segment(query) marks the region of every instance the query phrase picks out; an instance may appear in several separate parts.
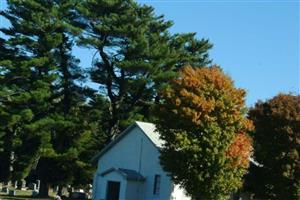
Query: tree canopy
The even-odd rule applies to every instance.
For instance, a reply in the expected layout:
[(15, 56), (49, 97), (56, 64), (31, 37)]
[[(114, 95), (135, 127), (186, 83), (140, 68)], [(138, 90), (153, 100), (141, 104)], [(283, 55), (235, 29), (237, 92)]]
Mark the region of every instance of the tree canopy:
[[(8, 38), (5, 42), (4, 47), (13, 53), (1, 59), (1, 90), (9, 93), (4, 101), (2, 101), (3, 110), (1, 118), (2, 125), (1, 129), (5, 134), (4, 141), (5, 147), (0, 159), (4, 159), (5, 163), (9, 163), (11, 170), (6, 178), (21, 179), (27, 176), (30, 170), (36, 161), (40, 150), (48, 148), (47, 142), (49, 138), (41, 128), (46, 129), (47, 125), (51, 120), (46, 116), (51, 108), (51, 84), (55, 79), (55, 75), (48, 73), (55, 68), (51, 52), (57, 43), (55, 43), (56, 34), (49, 37), (48, 32), (52, 31), (54, 27), (47, 24), (43, 21), (50, 12), (45, 8), (38, 4), (36, 4), (32, 1), (8, 1), (8, 10), (1, 11), (1, 15), (8, 19), (12, 26), (8, 28), (1, 28), (1, 30)], [(30, 11), (35, 11), (33, 15), (29, 15)], [(43, 19), (39, 17), (46, 15)]]
[[(1, 132), (4, 136), (4, 147), (0, 157), (3, 162), (3, 173), (2, 180), (19, 180), (31, 176), (41, 179), (41, 186), (40, 195), (47, 196), (47, 185), (65, 185), (71, 183), (75, 184), (79, 172), (83, 171), (81, 179), (82, 184), (89, 182), (92, 176), (89, 160), (92, 156), (86, 157), (85, 151), (90, 149), (92, 132), (97, 132), (97, 125), (89, 120), (89, 114), (93, 109), (86, 103), (87, 97), (87, 91), (80, 84), (84, 78), (82, 70), (78, 65), (79, 61), (71, 54), (76, 36), (82, 31), (76, 20), (77, 16), (74, 7), (78, 4), (77, 0), (50, 1), (46, 0), (33, 0), (23, 1), (11, 0), (7, 2), (8, 10), (1, 11), (1, 15), (10, 21), (11, 27), (1, 29), (8, 39), (4, 40), (1, 50), (5, 53), (0, 62), (1, 69), (1, 92), (7, 96), (1, 95)], [(98, 150), (94, 149), (94, 153)]]
[(254, 155), (256, 160), (263, 166), (261, 167), (252, 167), (248, 179), (249, 190), (255, 193), (256, 198), (269, 199), (291, 199), (300, 200), (300, 115), (300, 96), (289, 94), (280, 94), (264, 102), (260, 101), (249, 111), (249, 118), (254, 122), (255, 128), (253, 135), (255, 151)]
[[(89, 162), (91, 157), (123, 129), (135, 120), (153, 121), (154, 117), (150, 114), (154, 103), (159, 101), (158, 92), (162, 86), (167, 85), (169, 80), (177, 76), (177, 71), (186, 64), (203, 65), (210, 63), (207, 52), (212, 46), (207, 39), (198, 40), (195, 33), (171, 34), (169, 30), (174, 23), (165, 20), (163, 16), (156, 16), (152, 7), (139, 4), (131, 0), (86, 0), (82, 1), (76, 0), (7, 0), (7, 9), (0, 12), (1, 16), (10, 22), (9, 27), (1, 27), (0, 31), (5, 35), (0, 40), (0, 139), (1, 181), (41, 178), (41, 196), (47, 196), (47, 185), (83, 184), (91, 181), (93, 169)], [(75, 45), (90, 49), (95, 53), (92, 68), (88, 66), (80, 66), (80, 61), (72, 54)], [(98, 84), (99, 88), (90, 88), (86, 86), (85, 80)]]
[[(300, 96), (281, 94), (265, 102), (259, 102), (250, 110), (249, 119), (246, 118), (245, 91), (234, 86), (233, 82), (218, 66), (204, 67), (212, 63), (207, 52), (213, 45), (206, 39), (197, 39), (196, 33), (172, 34), (170, 30), (174, 24), (155, 14), (153, 7), (139, 4), (131, 0), (7, 0), (7, 9), (0, 12), (1, 16), (10, 22), (9, 27), (0, 27), (4, 36), (0, 41), (0, 181), (41, 178), (40, 196), (47, 196), (49, 185), (65, 186), (66, 184), (81, 185), (91, 182), (93, 170), (90, 159), (126, 127), (136, 120), (156, 122), (158, 129), (165, 144), (161, 151), (161, 163), (174, 182), (182, 185), (194, 200), (225, 200), (243, 184), (243, 176), (248, 172), (249, 160), (253, 152), (251, 133), (254, 140), (254, 158), (264, 166), (260, 168), (252, 166), (249, 176), (250, 189), (258, 198), (271, 199), (300, 199), (300, 137)], [(90, 49), (93, 54), (92, 66), (80, 66), (80, 60), (74, 56), (74, 46)], [(90, 88), (88, 83), (94, 83), (98, 88)], [(251, 119), (256, 127), (254, 132)]]
[(179, 34), (171, 34), (169, 31), (173, 23), (165, 20), (163, 16), (156, 16), (152, 7), (139, 4), (131, 0), (118, 0), (114, 1), (106, 0), (86, 0), (79, 9), (82, 18), (81, 22), (85, 24), (84, 31), (78, 42), (81, 46), (90, 48), (95, 51), (95, 58), (93, 62), (93, 67), (90, 73), (92, 81), (100, 85), (100, 92), (109, 98), (109, 106), (107, 112), (107, 116), (108, 132), (109, 138), (113, 137), (135, 120), (144, 120), (151, 121), (151, 116), (149, 110), (155, 99), (159, 98), (156, 90), (168, 80), (176, 75), (176, 72), (185, 64), (191, 64), (204, 65), (210, 62), (207, 51), (211, 48), (211, 44), (205, 39), (199, 40), (195, 38), (195, 33)]
[(161, 163), (163, 167), (171, 176), (174, 182), (183, 186), (193, 199), (212, 199), (217, 200), (226, 199), (243, 184), (242, 178), (247, 171), (249, 164), (249, 158), (252, 152), (252, 141), (247, 132), (252, 129), (252, 123), (246, 118), (245, 95), (245, 90), (235, 88), (231, 79), (223, 73), (218, 66), (198, 68), (187, 66), (182, 69), (178, 78), (171, 81), (169, 86), (164, 89), (161, 93), (162, 101), (157, 107), (157, 113), (158, 119), (156, 123), (161, 136), (165, 143), (161, 151)]

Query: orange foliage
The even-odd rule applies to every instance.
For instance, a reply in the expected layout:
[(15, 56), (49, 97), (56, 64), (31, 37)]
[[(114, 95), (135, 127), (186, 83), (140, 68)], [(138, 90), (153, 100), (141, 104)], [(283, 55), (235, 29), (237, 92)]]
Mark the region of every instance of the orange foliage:
[[(179, 180), (178, 183), (185, 183), (185, 189), (191, 194), (195, 194), (194, 199), (225, 199), (222, 195), (227, 196), (242, 186), (244, 176), (249, 165), (249, 159), (252, 153), (252, 142), (250, 137), (246, 134), (253, 129), (252, 121), (246, 119), (245, 90), (235, 87), (232, 79), (223, 72), (221, 68), (217, 66), (207, 67), (194, 67), (188, 66), (181, 69), (178, 77), (170, 82), (169, 86), (160, 92), (162, 99), (160, 103), (156, 108), (158, 117), (157, 126), (162, 138), (165, 142), (165, 146), (162, 150), (160, 159), (164, 169), (172, 174), (174, 181)], [(204, 195), (199, 198), (199, 194)]]
[[(231, 78), (223, 73), (220, 67), (216, 66), (208, 67), (196, 68), (189, 66), (185, 66), (180, 72), (180, 76), (176, 79), (172, 80), (171, 86), (162, 92), (162, 96), (164, 101), (160, 108), (161, 119), (167, 120), (162, 124), (167, 124), (172, 128), (183, 128), (188, 131), (190, 127), (196, 127), (202, 134), (201, 138), (207, 137), (210, 142), (210, 146), (215, 147), (219, 145), (229, 145), (226, 152), (224, 152), (226, 157), (229, 158), (233, 167), (247, 168), (249, 165), (249, 158), (252, 153), (252, 140), (246, 133), (254, 129), (253, 122), (245, 117), (246, 106), (245, 105), (245, 90), (241, 89), (235, 87)], [(214, 132), (204, 133), (208, 126), (223, 130), (220, 133)], [(176, 120), (177, 123), (168, 124)], [(213, 142), (219, 142), (224, 144), (216, 144)]]
[(218, 66), (198, 68), (194, 68), (190, 66), (185, 66), (180, 73), (180, 77), (171, 82), (172, 87), (163, 91), (162, 95), (166, 103), (166, 107), (170, 106), (169, 110), (180, 115), (186, 119), (191, 121), (196, 125), (204, 124), (216, 121), (223, 123), (227, 126), (238, 123), (246, 132), (251, 128), (251, 124), (241, 114), (245, 106), (244, 107), (245, 90), (235, 88), (233, 82), (229, 76), (224, 75), (223, 71)]
[(236, 135), (233, 142), (229, 147), (226, 153), (227, 156), (231, 158), (232, 158), (232, 166), (237, 167), (243, 167), (247, 168), (249, 165), (249, 159), (252, 154), (253, 150), (252, 144), (252, 140), (247, 134), (243, 133), (240, 133)]

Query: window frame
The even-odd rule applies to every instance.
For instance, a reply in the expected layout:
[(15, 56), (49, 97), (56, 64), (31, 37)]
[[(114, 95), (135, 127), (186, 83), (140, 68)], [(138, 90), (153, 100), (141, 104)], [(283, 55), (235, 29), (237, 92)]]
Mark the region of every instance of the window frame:
[(157, 174), (155, 174), (154, 178), (153, 191), (153, 195), (159, 195), (160, 193), (161, 178), (161, 175)]

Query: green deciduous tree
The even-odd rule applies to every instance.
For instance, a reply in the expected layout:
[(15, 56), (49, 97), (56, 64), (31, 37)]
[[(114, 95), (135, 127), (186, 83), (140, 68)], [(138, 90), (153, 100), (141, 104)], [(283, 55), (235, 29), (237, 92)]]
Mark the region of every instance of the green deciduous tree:
[(243, 185), (242, 179), (248, 168), (252, 147), (251, 140), (247, 134), (252, 127), (251, 122), (245, 118), (246, 107), (245, 106), (245, 90), (235, 88), (231, 79), (223, 73), (219, 67), (208, 67), (200, 68), (186, 67), (181, 70), (179, 77), (170, 82), (170, 86), (165, 88), (161, 93), (163, 99), (157, 108), (158, 119), (157, 127), (165, 143), (161, 151), (161, 163), (163, 167), (171, 176), (174, 182), (181, 185), (193, 199), (202, 200), (218, 200), (229, 199), (230, 195)]
[(165, 81), (174, 76), (177, 70), (187, 63), (203, 65), (209, 62), (207, 51), (211, 46), (207, 40), (197, 40), (194, 33), (173, 35), (168, 31), (172, 24), (170, 21), (165, 21), (163, 16), (156, 16), (152, 7), (138, 4), (131, 0), (118, 0), (114, 1), (106, 0), (86, 0), (79, 10), (83, 18), (81, 20), (86, 26), (83, 34), (79, 42), (80, 45), (87, 47), (95, 51), (94, 65), (91, 71), (91, 80), (100, 85), (100, 92), (108, 97), (110, 104), (107, 111), (108, 134), (110, 138), (114, 136), (134, 120), (138, 119), (145, 120), (150, 118), (149, 111), (149, 105), (157, 98), (156, 91)]
[(250, 119), (254, 121), (255, 129), (253, 136), (255, 151), (254, 155), (256, 160), (264, 167), (252, 167), (249, 176), (249, 190), (254, 192), (257, 198), (262, 199), (283, 199), (300, 200), (300, 95), (296, 96), (291, 94), (280, 94), (264, 102), (259, 102), (250, 110), (249, 115)]

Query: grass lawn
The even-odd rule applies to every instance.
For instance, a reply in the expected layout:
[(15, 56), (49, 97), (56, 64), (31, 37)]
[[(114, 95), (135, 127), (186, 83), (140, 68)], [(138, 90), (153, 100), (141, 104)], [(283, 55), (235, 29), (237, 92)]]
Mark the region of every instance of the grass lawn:
[(16, 195), (14, 196), (10, 196), (5, 193), (0, 192), (0, 199), (3, 200), (53, 200), (53, 198), (49, 197), (51, 198), (42, 198), (44, 199), (39, 198), (35, 198), (31, 196), (32, 194), (32, 190), (14, 190), (16, 191)]
[(29, 197), (23, 196), (12, 196), (2, 195), (4, 196), (0, 196), (1, 200), (53, 200), (53, 198), (46, 198), (40, 199), (42, 198), (36, 198), (28, 196)]

